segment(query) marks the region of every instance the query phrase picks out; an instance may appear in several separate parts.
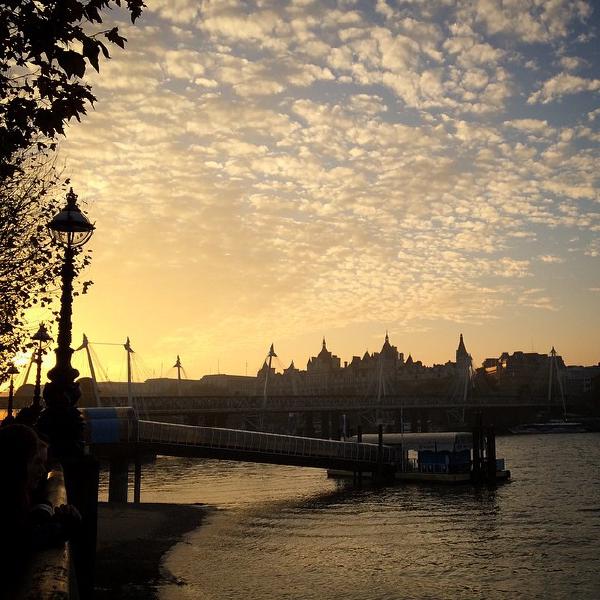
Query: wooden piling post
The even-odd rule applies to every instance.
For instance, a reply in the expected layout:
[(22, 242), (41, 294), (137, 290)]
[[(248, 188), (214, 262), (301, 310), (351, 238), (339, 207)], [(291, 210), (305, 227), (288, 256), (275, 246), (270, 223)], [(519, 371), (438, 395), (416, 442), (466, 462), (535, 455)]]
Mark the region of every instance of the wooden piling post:
[(128, 458), (113, 458), (109, 464), (109, 488), (108, 501), (118, 503), (127, 503), (128, 499)]
[(492, 484), (496, 482), (496, 455), (495, 432), (493, 427), (488, 427), (487, 432), (486, 446), (487, 462), (487, 477), (488, 483), (492, 483)]
[(481, 446), (480, 439), (482, 433), (480, 427), (475, 427), (472, 432), (473, 442), (473, 454), (472, 477), (473, 481), (477, 482), (480, 481), (481, 475), (481, 464), (482, 460), (481, 453)]
[(141, 482), (142, 470), (140, 457), (136, 456), (135, 460), (134, 471), (134, 496), (133, 500), (135, 504), (139, 504), (141, 501)]

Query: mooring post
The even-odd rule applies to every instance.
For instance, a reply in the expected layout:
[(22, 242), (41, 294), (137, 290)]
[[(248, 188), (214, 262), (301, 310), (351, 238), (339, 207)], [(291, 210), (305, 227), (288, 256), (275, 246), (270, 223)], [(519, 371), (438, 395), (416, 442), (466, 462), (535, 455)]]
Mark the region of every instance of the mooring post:
[(142, 473), (141, 460), (139, 456), (136, 456), (134, 466), (134, 496), (133, 500), (135, 504), (139, 504), (141, 501), (141, 479)]
[(486, 450), (487, 458), (487, 478), (489, 483), (496, 483), (496, 454), (495, 433), (494, 428), (490, 426), (487, 430), (487, 446)]
[(108, 502), (127, 503), (128, 497), (128, 458), (112, 458), (109, 464), (109, 487)]
[(473, 444), (473, 455), (472, 476), (473, 481), (479, 481), (480, 477), (481, 470), (480, 441), (481, 431), (478, 426), (474, 426), (472, 434)]

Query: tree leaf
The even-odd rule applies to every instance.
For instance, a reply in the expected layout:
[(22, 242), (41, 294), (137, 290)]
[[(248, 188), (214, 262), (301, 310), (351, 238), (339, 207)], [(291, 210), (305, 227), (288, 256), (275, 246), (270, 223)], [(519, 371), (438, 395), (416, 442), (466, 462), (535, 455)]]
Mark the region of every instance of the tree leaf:
[(105, 37), (111, 42), (124, 49), (127, 39), (119, 35), (117, 26), (105, 33)]
[(83, 56), (72, 50), (67, 50), (57, 49), (55, 56), (59, 64), (69, 78), (75, 76), (80, 78), (84, 76), (86, 67), (85, 66), (85, 61)]

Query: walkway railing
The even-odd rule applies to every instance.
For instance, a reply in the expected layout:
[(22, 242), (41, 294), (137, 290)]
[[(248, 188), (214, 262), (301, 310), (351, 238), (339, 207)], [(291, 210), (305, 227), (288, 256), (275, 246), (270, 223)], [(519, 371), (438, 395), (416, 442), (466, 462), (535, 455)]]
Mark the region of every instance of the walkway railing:
[(374, 444), (359, 443), (266, 433), (231, 429), (200, 427), (140, 420), (138, 428), (140, 442), (159, 443), (187, 446), (199, 446), (211, 448), (315, 458), (327, 458), (373, 464), (379, 461), (388, 465), (394, 461), (395, 451), (383, 445), (380, 456), (378, 446)]

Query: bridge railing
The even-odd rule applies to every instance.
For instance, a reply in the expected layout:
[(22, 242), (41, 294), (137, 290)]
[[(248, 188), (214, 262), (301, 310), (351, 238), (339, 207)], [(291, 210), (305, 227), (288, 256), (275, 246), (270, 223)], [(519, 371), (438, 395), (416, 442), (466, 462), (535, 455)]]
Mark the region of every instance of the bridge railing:
[(201, 427), (139, 420), (139, 441), (190, 446), (201, 446), (213, 448), (221, 448), (252, 452), (262, 452), (307, 457), (332, 458), (373, 464), (380, 460), (387, 465), (395, 460), (395, 450), (385, 446), (381, 449), (381, 457), (377, 445), (371, 444), (340, 441), (240, 430)]

